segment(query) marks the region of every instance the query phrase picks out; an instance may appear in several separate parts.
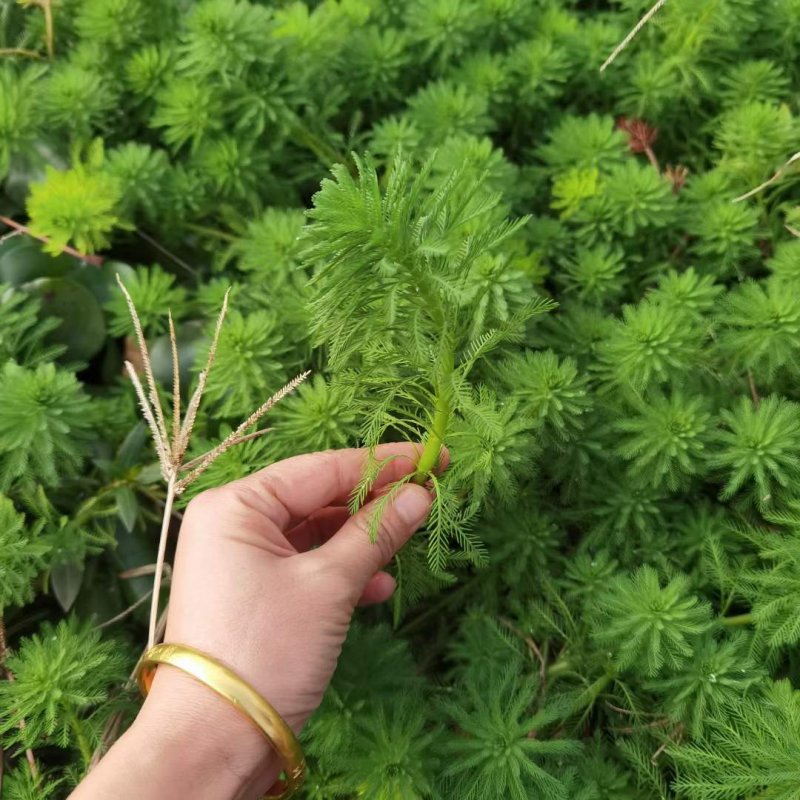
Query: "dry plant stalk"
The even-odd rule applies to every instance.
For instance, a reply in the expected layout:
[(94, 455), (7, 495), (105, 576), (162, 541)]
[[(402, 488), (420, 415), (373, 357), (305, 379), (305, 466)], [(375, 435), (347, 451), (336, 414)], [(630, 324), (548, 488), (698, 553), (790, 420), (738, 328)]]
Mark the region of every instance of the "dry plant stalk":
[(665, 4), (668, 0), (658, 0), (645, 14), (628, 34), (613, 51), (601, 66), (599, 72), (604, 72), (609, 65), (617, 58), (619, 54), (625, 50), (630, 43), (640, 31), (649, 21)]
[(38, 60), (42, 59), (42, 57), (38, 52), (24, 48), (15, 48), (0, 48), (0, 56), (11, 56), (9, 57), (17, 56), (30, 58)]
[[(23, 234), (46, 244), (50, 241), (48, 237), (33, 234), (27, 227), (4, 215), (0, 215), (0, 222), (13, 229), (14, 233), (18, 235)], [(100, 256), (81, 252), (69, 246), (65, 246), (62, 251), (85, 262), (98, 267), (102, 265), (105, 260)], [(4, 240), (9, 236), (5, 236), (1, 238)]]
[(142, 413), (151, 433), (163, 478), (167, 486), (167, 490), (154, 575), (147, 648), (155, 644), (160, 592), (169, 526), (174, 500), (220, 456), (234, 446), (265, 434), (268, 430), (245, 433), (253, 426), (284, 397), (289, 394), (308, 377), (309, 372), (302, 373), (273, 395), (245, 419), (236, 429), (217, 445), (199, 457), (185, 463), (185, 458), (209, 374), (215, 359), (220, 334), (227, 310), (229, 291), (225, 295), (215, 328), (204, 369), (199, 374), (197, 386), (188, 403), (185, 415), (181, 417), (179, 362), (175, 328), (170, 313), (169, 326), (173, 375), (173, 404), (170, 431), (160, 402), (149, 353), (140, 320), (131, 296), (118, 276), (117, 281), (125, 297), (133, 323), (142, 362), (147, 392), (130, 360), (125, 362), (125, 367), (135, 389)]
[(52, 0), (19, 0), (21, 5), (26, 6), (35, 6), (40, 8), (44, 17), (44, 41), (48, 57), (51, 61), (54, 57), (54, 30), (53, 17)]
[(743, 194), (733, 199), (732, 202), (736, 203), (748, 199), (779, 180), (785, 173), (789, 167), (800, 160), (800, 151), (793, 155), (769, 178), (754, 188)]

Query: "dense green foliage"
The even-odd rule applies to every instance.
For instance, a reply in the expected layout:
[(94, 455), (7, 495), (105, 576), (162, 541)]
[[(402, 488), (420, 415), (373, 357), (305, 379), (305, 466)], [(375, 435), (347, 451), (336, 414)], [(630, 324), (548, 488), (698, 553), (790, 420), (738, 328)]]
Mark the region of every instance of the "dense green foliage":
[[(353, 628), (331, 688), (303, 735), (310, 764), (308, 800), (506, 800), (800, 799), (800, 238), (800, 194), (796, 161), (768, 186), (738, 202), (800, 150), (800, 0), (671, 0), (603, 74), (598, 67), (650, 4), (642, 0), (309, 0), (305, 2), (70, 0), (0, 2), (0, 212), (25, 228), (0, 240), (0, 667), (0, 730), (4, 764), (2, 800), (64, 796), (85, 770), (113, 712), (130, 715), (138, 700), (123, 684), (144, 638), (144, 605), (149, 580), (124, 572), (153, 562), (164, 490), (121, 360), (135, 354), (131, 324), (114, 276), (122, 276), (141, 314), (158, 380), (172, 387), (166, 312), (177, 325), (184, 390), (204, 365), (216, 313), (228, 285), (234, 288), (194, 445), (199, 454), (293, 375), (312, 367), (315, 376), (270, 416), (271, 434), (224, 453), (187, 496), (297, 452), (398, 439), (427, 441), (417, 478), (432, 480), (437, 500), (428, 526), (395, 560), (399, 589), (392, 608), (365, 611)], [(435, 473), (439, 443), (450, 449), (450, 468)], [(30, 775), (25, 747), (39, 760), (37, 777)]]

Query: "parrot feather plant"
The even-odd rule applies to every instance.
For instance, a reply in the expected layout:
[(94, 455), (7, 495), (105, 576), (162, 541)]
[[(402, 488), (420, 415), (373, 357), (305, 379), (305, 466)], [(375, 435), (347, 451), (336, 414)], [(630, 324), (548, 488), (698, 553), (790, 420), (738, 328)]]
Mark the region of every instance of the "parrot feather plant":
[(144, 333), (134, 302), (121, 280), (117, 277), (118, 284), (125, 297), (133, 323), (147, 387), (146, 391), (133, 364), (125, 360), (125, 367), (135, 389), (142, 413), (151, 433), (158, 459), (161, 474), (167, 489), (160, 534), (151, 603), (147, 649), (155, 644), (160, 592), (170, 522), (175, 499), (225, 452), (231, 448), (265, 434), (268, 430), (247, 431), (254, 426), (281, 400), (296, 389), (310, 373), (304, 372), (293, 379), (253, 411), (236, 429), (205, 453), (188, 461), (185, 459), (209, 374), (214, 362), (220, 335), (227, 311), (229, 291), (225, 293), (222, 306), (216, 323), (204, 369), (199, 374), (196, 387), (188, 403), (185, 414), (181, 416), (179, 359), (176, 335), (171, 313), (169, 315), (169, 334), (172, 363), (173, 385), (172, 389), (173, 401), (171, 425), (168, 432), (166, 417), (161, 404)]
[[(517, 235), (527, 219), (509, 220), (499, 195), (489, 189), (486, 175), (465, 164), (439, 181), (434, 174), (435, 155), (418, 171), (400, 154), (381, 177), (372, 161), (353, 155), (357, 175), (338, 164), (315, 196), (306, 233), (305, 261), (313, 269), (312, 332), (315, 344), (327, 346), (330, 370), (361, 401), (362, 441), (372, 449), (389, 433), (425, 443), (415, 469), (380, 500), (372, 517), (371, 535), (376, 537), (381, 513), (404, 482), (431, 483), (436, 495), (427, 527), (427, 563), (434, 575), (444, 577), (449, 561), (485, 562), (484, 548), (469, 526), (491, 493), (502, 499), (512, 494), (519, 467), (534, 450), (523, 436), (522, 447), (506, 448), (511, 432), (531, 433), (536, 424), (508, 398), (498, 398), (483, 385), (480, 367), (507, 342), (524, 340), (526, 323), (556, 305), (531, 290), (511, 260), (496, 255), (497, 247)], [(372, 460), (352, 497), (351, 510), (359, 508), (383, 464)], [(447, 441), (453, 452), (452, 465), (444, 475), (438, 473), (441, 451)], [(403, 554), (398, 558), (402, 583)]]

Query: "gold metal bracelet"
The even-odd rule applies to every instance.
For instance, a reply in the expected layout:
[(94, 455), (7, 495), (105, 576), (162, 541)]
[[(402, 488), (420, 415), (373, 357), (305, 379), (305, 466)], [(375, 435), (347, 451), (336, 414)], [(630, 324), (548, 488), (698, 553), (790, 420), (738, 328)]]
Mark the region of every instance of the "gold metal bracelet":
[(281, 758), (286, 779), (277, 785), (279, 794), (267, 794), (263, 800), (285, 800), (294, 795), (304, 781), (306, 765), (302, 749), (292, 730), (269, 703), (251, 686), (232, 671), (214, 658), (188, 646), (167, 643), (154, 646), (143, 656), (137, 667), (136, 678), (143, 696), (148, 695), (158, 664), (168, 664), (185, 672), (223, 697), (260, 730)]

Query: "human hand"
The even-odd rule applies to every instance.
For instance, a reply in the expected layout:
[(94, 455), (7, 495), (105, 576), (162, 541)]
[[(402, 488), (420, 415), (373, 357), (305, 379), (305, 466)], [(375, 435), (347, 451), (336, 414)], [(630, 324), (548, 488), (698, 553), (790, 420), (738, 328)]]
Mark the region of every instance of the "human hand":
[[(402, 487), (383, 515), (376, 543), (367, 534), (374, 496), (415, 468), (419, 448), (409, 444), (390, 444), (377, 448), (377, 459), (392, 458), (374, 484), (372, 501), (351, 518), (345, 506), (368, 458), (366, 450), (343, 450), (299, 456), (273, 465), (246, 478), (203, 493), (190, 502), (184, 516), (175, 560), (165, 641), (192, 646), (222, 661), (266, 698), (297, 732), (320, 702), (333, 673), (356, 604), (385, 601), (394, 591), (394, 578), (381, 570), (426, 518), (432, 499), (427, 490), (412, 483)], [(170, 773), (173, 791), (196, 797), (249, 797), (265, 791), (281, 769), (261, 734), (214, 693), (174, 668), (160, 667), (130, 738), (146, 748), (157, 742), (161, 761), (174, 753), (178, 761)], [(202, 765), (210, 759), (218, 773), (204, 779)], [(138, 797), (172, 797), (178, 794), (143, 794), (140, 783)], [(184, 771), (190, 784), (177, 782)], [(227, 776), (218, 774), (222, 764), (227, 765)]]
[[(361, 477), (368, 453), (362, 450), (344, 450), (300, 456), (276, 464), (243, 479), (202, 494), (190, 502), (184, 517), (175, 561), (165, 641), (189, 645), (222, 659), (240, 676), (253, 685), (297, 732), (319, 703), (333, 673), (356, 604), (387, 601), (394, 589), (394, 578), (381, 570), (426, 518), (432, 500), (428, 491), (413, 484), (403, 487), (384, 515), (376, 543), (370, 541), (367, 531), (372, 509), (369, 503), (351, 519), (346, 507), (350, 493)], [(415, 468), (417, 448), (412, 445), (385, 445), (375, 454), (379, 460), (395, 456), (376, 482), (373, 495)]]

